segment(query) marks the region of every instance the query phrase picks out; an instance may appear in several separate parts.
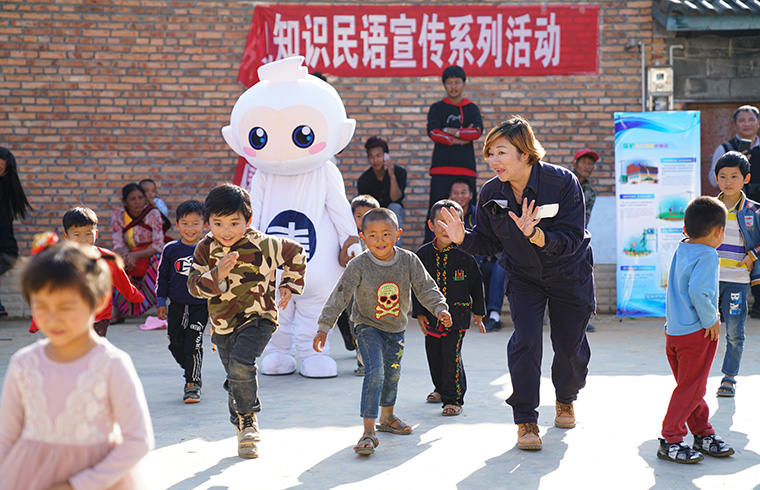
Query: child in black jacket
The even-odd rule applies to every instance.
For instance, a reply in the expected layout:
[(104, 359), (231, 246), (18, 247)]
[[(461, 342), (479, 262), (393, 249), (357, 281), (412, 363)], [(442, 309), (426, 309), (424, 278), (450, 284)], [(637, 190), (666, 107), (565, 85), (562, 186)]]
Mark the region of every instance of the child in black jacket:
[(431, 209), (428, 225), (435, 234), (434, 240), (423, 245), (416, 253), (446, 299), (452, 318), (452, 327), (446, 328), (413, 297), (412, 316), (416, 317), (425, 337), (425, 345), (434, 391), (428, 395), (427, 401), (431, 403), (443, 403), (443, 416), (454, 416), (461, 414), (466, 388), (466, 378), (461, 353), (462, 342), (466, 331), (470, 324), (470, 313), (472, 312), (476, 324), (482, 333), (486, 332), (481, 318), (486, 314), (482, 277), (476, 261), (473, 256), (461, 251), (452, 243), (439, 223), (441, 208), (455, 209), (461, 218), (463, 214), (461, 207), (455, 202), (447, 199), (436, 202)]

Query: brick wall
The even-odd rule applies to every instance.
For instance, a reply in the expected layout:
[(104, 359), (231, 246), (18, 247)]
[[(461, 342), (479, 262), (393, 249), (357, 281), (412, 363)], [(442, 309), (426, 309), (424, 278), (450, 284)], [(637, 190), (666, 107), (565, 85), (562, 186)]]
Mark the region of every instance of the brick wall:
[[(147, 0), (81, 1), (4, 0), (0, 7), (0, 142), (16, 154), (23, 184), (35, 209), (28, 221), (15, 225), (22, 252), (27, 253), (31, 237), (39, 231), (59, 227), (62, 212), (79, 202), (96, 209), (101, 220), (101, 245), (110, 246), (109, 214), (119, 203), (119, 190), (125, 183), (149, 177), (157, 181), (161, 195), (172, 208), (187, 198), (204, 198), (209, 188), (233, 177), (236, 158), (219, 133), (243, 88), (235, 81), (254, 7), (237, 1), (195, 2)], [(600, 4), (600, 72), (598, 76), (468, 78), (466, 96), (479, 104), (487, 129), (512, 112), (527, 116), (548, 152), (547, 161), (569, 165), (575, 150), (588, 144), (602, 155), (593, 179), (602, 195), (614, 193), (613, 111), (640, 111), (640, 57), (638, 48), (626, 48), (633, 39), (646, 42), (647, 65), (667, 60), (663, 37), (654, 26), (650, 0), (622, 2), (607, 0)], [(421, 245), (426, 209), (429, 179), (427, 173), (432, 144), (425, 134), (427, 108), (444, 94), (439, 78), (328, 78), (343, 97), (349, 115), (358, 121), (355, 139), (339, 157), (349, 197), (355, 194), (355, 180), (366, 167), (362, 143), (371, 134), (387, 138), (394, 158), (408, 170), (406, 247)], [(483, 161), (478, 167), (481, 184), (491, 175)], [(398, 2), (363, 0), (367, 3), (429, 3), (421, 0)], [(523, 0), (523, 4), (546, 3), (534, 0)]]
[(61, 217), (67, 208), (80, 202), (97, 210), (101, 223), (101, 244), (110, 244), (109, 215), (119, 203), (119, 189), (126, 183), (150, 176), (159, 183), (161, 194), (170, 206), (192, 197), (203, 197), (213, 185), (233, 178), (235, 159), (220, 136), (220, 129), (241, 89), (235, 80), (251, 17), (251, 7), (237, 2), (214, 2), (123, 1), (103, 2), (12, 0), (1, 3), (0, 12), (5, 20), (0, 27), (0, 100), (2, 145), (12, 149), (19, 165), (22, 181), (34, 208), (31, 218), (15, 227), (22, 249), (28, 249), (30, 238), (39, 231), (59, 227)]

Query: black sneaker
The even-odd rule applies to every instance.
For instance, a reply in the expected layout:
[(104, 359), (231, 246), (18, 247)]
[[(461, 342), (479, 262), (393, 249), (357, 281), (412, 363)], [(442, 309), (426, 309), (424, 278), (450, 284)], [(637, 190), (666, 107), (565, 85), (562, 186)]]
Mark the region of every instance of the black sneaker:
[(200, 385), (193, 383), (186, 383), (184, 390), (183, 400), (185, 404), (189, 404), (198, 403), (201, 401), (201, 392)]
[(726, 457), (734, 454), (735, 451), (718, 436), (714, 434), (704, 436), (700, 436), (694, 435), (693, 449), (705, 454), (715, 457)]
[(705, 458), (701, 454), (690, 447), (683, 441), (676, 443), (668, 443), (665, 439), (661, 438), (657, 453), (658, 458), (682, 464), (690, 464), (697, 463), (703, 460)]
[(502, 328), (501, 322), (499, 321), (489, 317), (485, 325), (484, 325), (486, 332), (492, 332), (501, 330)]

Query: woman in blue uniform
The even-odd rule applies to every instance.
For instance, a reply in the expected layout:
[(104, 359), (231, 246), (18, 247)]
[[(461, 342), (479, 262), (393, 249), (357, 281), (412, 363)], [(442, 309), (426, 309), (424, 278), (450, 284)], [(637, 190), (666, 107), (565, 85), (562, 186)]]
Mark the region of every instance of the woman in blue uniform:
[(506, 400), (513, 410), (514, 420), (518, 427), (518, 448), (528, 450), (538, 450), (543, 448), (537, 424), (541, 370), (543, 318), (548, 303), (553, 351), (552, 378), (556, 394), (555, 426), (565, 428), (575, 427), (573, 403), (585, 383), (591, 351), (585, 333), (590, 316), (595, 310), (592, 253), (589, 234), (584, 225), (585, 208), (583, 194), (577, 178), (567, 169), (541, 161), (546, 152), (536, 138), (529, 123), (522, 116), (512, 116), (489, 131), (482, 153), (497, 176), (484, 184), (478, 199), (477, 224), (471, 232), (466, 232), (456, 213), (442, 212), (448, 236), (465, 251), (474, 255), (504, 254), (500, 262), (507, 274), (507, 295), (515, 330), (508, 344), (508, 365), (514, 393)]

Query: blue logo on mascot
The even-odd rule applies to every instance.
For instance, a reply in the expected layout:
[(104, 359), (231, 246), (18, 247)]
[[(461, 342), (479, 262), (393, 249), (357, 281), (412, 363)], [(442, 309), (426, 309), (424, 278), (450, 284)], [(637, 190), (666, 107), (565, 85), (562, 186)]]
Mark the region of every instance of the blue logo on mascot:
[(303, 213), (293, 210), (287, 210), (280, 213), (272, 219), (265, 232), (270, 235), (288, 238), (297, 242), (302, 245), (307, 256), (307, 262), (311, 259), (316, 252), (317, 242), (316, 230), (310, 219)]

